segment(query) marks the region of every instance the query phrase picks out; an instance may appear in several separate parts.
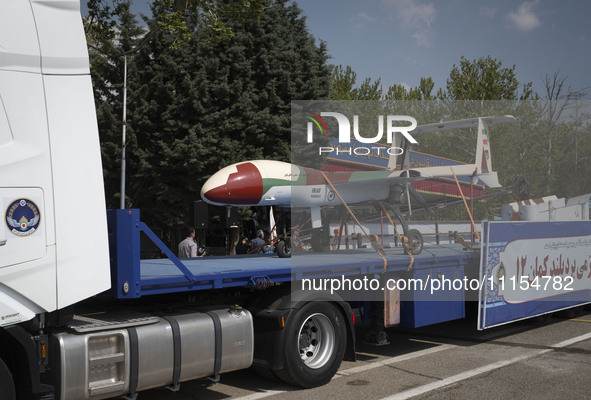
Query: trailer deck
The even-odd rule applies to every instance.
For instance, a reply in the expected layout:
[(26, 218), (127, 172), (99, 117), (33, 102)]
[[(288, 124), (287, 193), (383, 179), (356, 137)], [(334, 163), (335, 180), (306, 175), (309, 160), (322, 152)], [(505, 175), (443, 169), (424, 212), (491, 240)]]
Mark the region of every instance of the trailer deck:
[[(240, 287), (262, 288), (274, 284), (310, 279), (379, 274), (386, 272), (401, 272), (409, 269), (411, 258), (403, 252), (402, 248), (384, 249), (386, 262), (372, 249), (349, 251), (335, 251), (327, 253), (297, 253), (291, 258), (280, 258), (275, 255), (256, 255), (205, 257), (179, 260), (139, 219), (139, 214), (132, 210), (123, 210), (126, 212), (109, 212), (109, 224), (111, 228), (111, 248), (125, 251), (112, 251), (112, 269), (115, 269), (112, 293), (119, 298), (134, 298), (154, 294)], [(479, 253), (465, 250), (461, 245), (425, 246), (421, 255), (415, 256), (410, 271), (429, 270), (435, 269), (442, 271), (452, 268), (462, 268), (478, 266)], [(139, 260), (139, 240), (141, 230), (169, 257), (157, 259)]]
[[(382, 258), (373, 250), (357, 250), (355, 251), (336, 251), (325, 253), (296, 254), (291, 258), (280, 258), (276, 255), (248, 255), (203, 257), (180, 260), (199, 281), (212, 281), (209, 288), (223, 287), (213, 282), (220, 280), (234, 279), (226, 284), (230, 286), (239, 286), (250, 277), (264, 275), (269, 276), (275, 282), (285, 282), (291, 279), (315, 278), (331, 276), (369, 274), (385, 272)], [(463, 250), (462, 245), (448, 245), (428, 246), (420, 255), (415, 256), (412, 268), (419, 269), (456, 265), (464, 265), (479, 259), (479, 253)], [(146, 281), (176, 276), (185, 276), (170, 259), (155, 259), (141, 260), (141, 278)], [(411, 258), (402, 253), (402, 248), (385, 249), (388, 271), (400, 271), (408, 269)], [(239, 284), (236, 280), (243, 280)]]

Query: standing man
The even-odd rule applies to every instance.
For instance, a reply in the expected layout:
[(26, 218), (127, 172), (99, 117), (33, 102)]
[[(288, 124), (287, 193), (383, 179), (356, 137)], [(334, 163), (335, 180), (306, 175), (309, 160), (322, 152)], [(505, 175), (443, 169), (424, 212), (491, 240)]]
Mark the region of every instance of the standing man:
[(195, 236), (195, 229), (192, 227), (187, 227), (187, 236), (184, 240), (179, 243), (178, 250), (178, 258), (186, 258), (197, 257), (197, 245), (194, 240)]
[(259, 229), (257, 232), (257, 236), (253, 239), (251, 241), (251, 249), (252, 251), (256, 250), (256, 253), (263, 253), (263, 247), (266, 243), (264, 239), (264, 231)]

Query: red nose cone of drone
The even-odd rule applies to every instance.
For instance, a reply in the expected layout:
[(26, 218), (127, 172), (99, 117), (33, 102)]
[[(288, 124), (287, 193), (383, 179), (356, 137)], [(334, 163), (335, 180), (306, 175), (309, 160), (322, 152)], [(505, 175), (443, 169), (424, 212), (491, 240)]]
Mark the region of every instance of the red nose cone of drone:
[(259, 203), (263, 195), (263, 182), (261, 174), (259, 170), (254, 164), (247, 162), (248, 163), (237, 164), (227, 167), (219, 171), (215, 174), (207, 181), (202, 190), (202, 195), (203, 199), (211, 203), (230, 205), (254, 205)]

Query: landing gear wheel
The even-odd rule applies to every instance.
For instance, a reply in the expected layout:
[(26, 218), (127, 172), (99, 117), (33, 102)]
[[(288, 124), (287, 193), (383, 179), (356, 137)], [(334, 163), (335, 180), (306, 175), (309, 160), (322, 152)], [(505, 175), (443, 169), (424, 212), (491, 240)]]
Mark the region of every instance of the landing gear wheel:
[(409, 229), (406, 235), (408, 239), (408, 243), (405, 247), (408, 252), (413, 255), (417, 255), (420, 254), (423, 248), (423, 239), (422, 235), (418, 230), (414, 229)]
[(287, 258), (291, 257), (291, 241), (289, 237), (286, 238), (278, 242), (276, 246), (278, 256), (281, 258)]
[(345, 323), (341, 313), (333, 304), (321, 302), (311, 302), (299, 309), (287, 329), (284, 368), (274, 372), (280, 379), (290, 384), (307, 388), (324, 385), (330, 381), (339, 368), (345, 351), (346, 339)]
[(16, 394), (13, 380), (12, 375), (10, 371), (4, 362), (0, 358), (0, 400), (16, 400)]

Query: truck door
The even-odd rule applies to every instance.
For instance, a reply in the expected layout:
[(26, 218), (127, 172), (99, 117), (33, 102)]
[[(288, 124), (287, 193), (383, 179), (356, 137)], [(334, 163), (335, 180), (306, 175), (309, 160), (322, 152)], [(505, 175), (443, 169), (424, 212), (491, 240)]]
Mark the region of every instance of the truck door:
[(0, 219), (0, 269), (45, 257), (47, 249), (47, 238), (44, 190), (51, 190), (49, 143), (40, 60), (40, 54), (34, 19), (28, 1), (2, 3), (0, 14)]
[(0, 245), (0, 319), (0, 327), (27, 320), (43, 310), (51, 311), (56, 308), (55, 242), (51, 170), (51, 160), (43, 77), (41, 73), (41, 55), (35, 22), (30, 1), (1, 1), (0, 6)]

